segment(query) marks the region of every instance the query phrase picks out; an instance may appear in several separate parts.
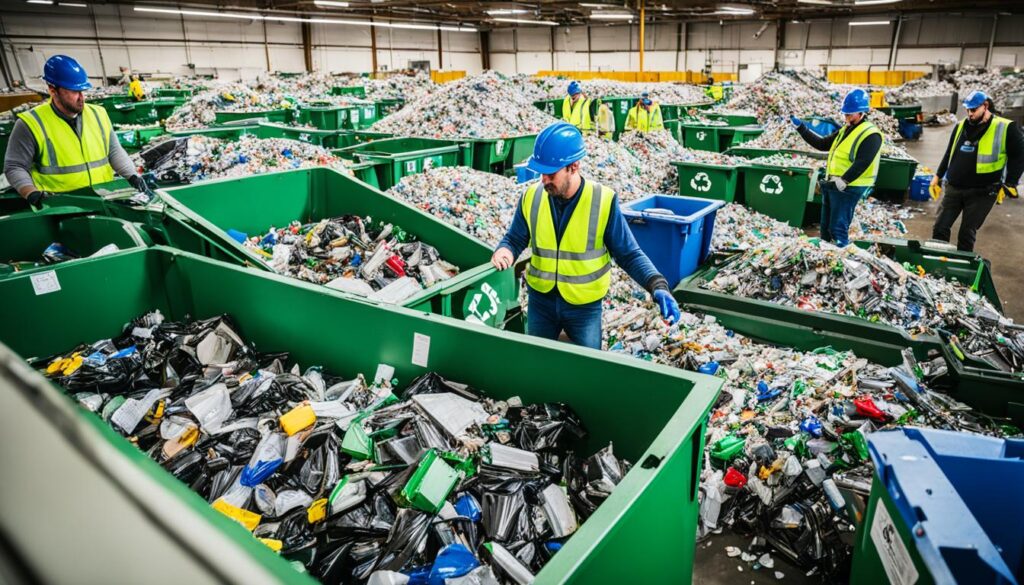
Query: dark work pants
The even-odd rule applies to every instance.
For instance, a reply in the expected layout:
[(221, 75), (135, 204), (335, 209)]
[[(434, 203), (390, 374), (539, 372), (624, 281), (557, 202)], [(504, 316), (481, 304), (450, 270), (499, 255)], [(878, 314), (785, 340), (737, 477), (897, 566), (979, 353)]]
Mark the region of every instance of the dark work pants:
[(973, 251), (977, 232), (981, 227), (995, 203), (998, 185), (976, 188), (961, 189), (944, 182), (943, 196), (941, 200), (938, 215), (933, 226), (933, 239), (950, 242), (951, 229), (958, 216), (963, 215), (957, 238), (957, 249), (963, 251)]

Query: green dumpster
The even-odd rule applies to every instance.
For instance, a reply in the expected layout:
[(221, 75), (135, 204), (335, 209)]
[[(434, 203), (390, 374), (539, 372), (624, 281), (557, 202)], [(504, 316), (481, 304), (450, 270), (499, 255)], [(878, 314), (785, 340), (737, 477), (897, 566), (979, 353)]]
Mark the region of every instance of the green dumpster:
[(472, 168), (481, 171), (502, 174), (511, 170), (517, 164), (526, 160), (532, 153), (533, 145), (536, 139), (536, 135), (526, 135), (491, 139), (464, 139), (472, 145)]
[[(737, 183), (738, 171), (736, 167), (705, 163), (674, 161), (670, 163), (677, 169), (679, 195), (686, 196), (742, 203), (743, 193), (737, 191)], [(737, 202), (737, 195), (741, 196)]]
[(371, 161), (384, 163), (377, 167), (381, 175), (378, 179), (380, 189), (387, 190), (397, 183), (405, 176), (419, 173), (431, 168), (466, 164), (466, 158), (471, 155), (470, 144), (453, 141), (418, 138), (390, 138), (364, 143), (333, 151), (337, 155), (350, 160)]
[(562, 119), (562, 105), (565, 98), (559, 98), (555, 99), (551, 99), (539, 100), (534, 102), (535, 106), (549, 115), (559, 119)]
[(756, 125), (760, 122), (755, 114), (729, 113), (714, 113), (710, 112), (704, 115), (707, 119), (714, 120), (724, 121), (730, 126), (741, 126)]
[(365, 86), (335, 86), (331, 88), (331, 95), (340, 96), (352, 96), (360, 98), (366, 98)]
[(132, 101), (132, 98), (126, 93), (122, 94), (112, 95), (96, 98), (87, 98), (85, 102), (102, 107), (109, 112), (113, 109), (116, 104), (120, 104)]
[(624, 130), (628, 116), (628, 111), (640, 100), (639, 96), (633, 97), (624, 97), (610, 96), (601, 98), (601, 102), (608, 105), (614, 117), (615, 123), (615, 132), (612, 139), (617, 140)]
[(883, 156), (880, 160), (878, 174), (873, 195), (880, 198), (903, 200), (915, 175), (918, 163), (914, 160), (897, 159)]
[(806, 219), (816, 219), (806, 217), (807, 204), (820, 202), (820, 196), (816, 199), (815, 190), (821, 168), (783, 167), (755, 164), (745, 164), (737, 167), (742, 179), (746, 207), (797, 227), (801, 227)]
[(916, 104), (897, 105), (875, 108), (874, 109), (880, 112), (891, 116), (899, 120), (910, 120), (919, 121), (919, 118), (922, 114), (922, 105), (919, 103)]
[(953, 388), (948, 392), (955, 398), (991, 416), (1008, 418), (1019, 428), (1024, 428), (1024, 373), (1007, 372), (996, 368), (991, 364), (980, 358), (953, 347), (948, 335), (943, 334), (942, 352), (954, 382)]
[(259, 123), (254, 123), (251, 125), (229, 125), (215, 126), (206, 128), (172, 131), (168, 133), (173, 137), (196, 136), (205, 136), (211, 138), (226, 140), (237, 140), (243, 135), (248, 134), (259, 135)]
[(360, 162), (347, 168), (353, 172), (355, 178), (376, 189), (381, 189), (380, 181), (379, 177), (384, 174), (384, 170), (378, 168), (386, 166), (386, 163), (378, 161)]
[(105, 107), (112, 124), (150, 125), (159, 122), (160, 118), (156, 103), (152, 101), (143, 101), (139, 102), (130, 102), (118, 103)]
[(311, 126), (323, 130), (339, 130), (347, 127), (350, 128), (347, 124), (350, 108), (343, 106), (338, 106), (325, 102), (314, 102), (299, 109), (297, 119), (300, 124)]
[(992, 303), (995, 308), (1002, 311), (1002, 303), (996, 290), (989, 263), (977, 253), (956, 250), (954, 246), (941, 242), (885, 238), (875, 241), (859, 241), (853, 242), (860, 247), (866, 249), (876, 243), (884, 255), (900, 263), (907, 263), (914, 267), (920, 266), (928, 273), (954, 280), (974, 289)]
[(293, 109), (283, 108), (276, 108), (267, 110), (251, 111), (219, 111), (215, 112), (215, 123), (220, 124), (260, 118), (264, 118), (267, 121), (287, 124), (291, 122), (294, 114)]
[(398, 111), (405, 105), (406, 101), (400, 98), (379, 99), (375, 103), (377, 119), (382, 119), (387, 116)]
[(153, 93), (154, 97), (189, 98), (191, 98), (193, 94), (193, 89), (165, 88), (157, 88)]
[(937, 334), (912, 335), (906, 331), (886, 324), (872, 322), (858, 317), (808, 310), (704, 289), (700, 286), (713, 280), (721, 266), (705, 266), (689, 277), (681, 281), (673, 292), (675, 298), (693, 312), (705, 312), (716, 316), (723, 325), (750, 337), (773, 344), (789, 346), (805, 351), (827, 346), (840, 350), (852, 350), (859, 356), (886, 366), (898, 365), (901, 361), (901, 350), (910, 347), (917, 359), (926, 360), (929, 352), (941, 350), (942, 341)]
[(52, 269), (55, 265), (43, 263), (43, 253), (51, 244), (60, 243), (78, 257), (77, 261), (88, 257), (111, 245), (116, 246), (116, 251), (148, 246), (153, 244), (151, 238), (137, 225), (117, 218), (62, 211), (59, 207), (32, 213), (22, 213), (0, 218), (0, 230), (6, 235), (0, 242), (0, 278), (7, 278), (13, 275)]
[(395, 135), (391, 133), (363, 130), (356, 130), (348, 133), (351, 138), (352, 144), (364, 143), (370, 141), (393, 137)]
[(720, 150), (725, 151), (732, 147), (741, 145), (754, 139), (762, 135), (764, 130), (761, 126), (731, 126), (719, 132), (720, 140), (724, 140), (720, 145)]
[(260, 138), (282, 138), (304, 142), (327, 148), (336, 148), (344, 142), (341, 136), (345, 131), (333, 130), (321, 130), (301, 127), (297, 127), (265, 122), (261, 122), (254, 133)]
[(683, 137), (683, 143), (685, 147), (697, 150), (716, 152), (720, 152), (720, 146), (719, 131), (726, 126), (710, 126), (699, 124), (683, 123), (680, 130)]
[[(323, 365), (324, 371), (348, 376), (373, 373), (381, 362), (393, 366), (399, 392), (417, 376), (432, 371), (503, 400), (516, 396), (526, 403), (564, 402), (572, 407), (590, 432), (576, 451), (589, 453), (613, 443), (616, 454), (635, 463), (612, 493), (537, 575), (535, 583), (690, 582), (694, 561), (699, 481), (707, 414), (719, 394), (720, 379), (546, 340), (501, 332), (432, 315), (347, 300), (320, 287), (159, 247), (56, 267), (55, 274), (61, 290), (37, 296), (27, 274), (0, 282), (0, 295), (8, 309), (0, 320), (0, 340), (23, 359), (53, 355), (83, 342), (116, 336), (127, 321), (157, 309), (168, 319), (207, 318), (229, 313), (241, 335), (264, 351), (287, 351), (291, 360), (305, 365)], [(97, 417), (82, 409), (60, 415), (65, 427), (74, 429), (75, 442), (93, 453), (103, 453), (108, 472), (122, 481), (122, 476), (141, 475), (153, 478), (142, 504), (173, 499), (197, 520), (187, 533), (192, 537), (211, 527), (240, 550), (229, 548), (238, 562), (227, 564), (217, 580), (246, 581), (238, 573), (253, 563), (275, 573), (271, 581), (306, 584), (310, 581), (240, 526), (219, 513)], [(38, 375), (16, 368), (31, 379), (33, 402), (56, 401), (66, 410), (72, 399)], [(622, 383), (645, 389), (643, 400), (622, 400)], [(548, 375), (538, 376), (534, 368), (508, 368), (508, 364), (543, 364)], [(93, 525), (67, 523), (88, 541)], [(8, 391), (10, 375), (3, 376), (5, 402), (27, 390)], [(36, 510), (37, 500), (7, 503)], [(33, 450), (36, 441), (18, 443), (18, 450)], [(82, 311), (82, 299), (103, 299)], [(25, 470), (8, 467), (5, 472), (22, 477)], [(108, 551), (110, 563), (117, 562), (117, 551)], [(97, 440), (117, 449), (98, 449)]]
[[(312, 168), (257, 175), (236, 179), (214, 180), (160, 191), (165, 204), (185, 218), (188, 223), (210, 240), (232, 252), (236, 262), (252, 264), (268, 271), (272, 270), (265, 258), (245, 248), (227, 234), (228, 229), (250, 234), (261, 234), (271, 226), (283, 227), (296, 220), (305, 223), (348, 214), (371, 216), (376, 220), (391, 222), (436, 248), (442, 257), (460, 268), (460, 273), (451, 279), (436, 284), (404, 302), (405, 306), (433, 312), (451, 311), (443, 314), (465, 319), (474, 314), (491, 324), (500, 323), (508, 310), (518, 306), (518, 283), (511, 271), (496, 271), (490, 264), (491, 251), (490, 247), (412, 206), (406, 204), (332, 169)], [(472, 311), (460, 301), (478, 294), (483, 289), (494, 302), (482, 303)], [(175, 246), (192, 252), (191, 241), (171, 242)]]
[(120, 144), (126, 149), (130, 151), (136, 151), (147, 145), (152, 139), (165, 134), (164, 128), (158, 124), (142, 128), (129, 130), (114, 130)]

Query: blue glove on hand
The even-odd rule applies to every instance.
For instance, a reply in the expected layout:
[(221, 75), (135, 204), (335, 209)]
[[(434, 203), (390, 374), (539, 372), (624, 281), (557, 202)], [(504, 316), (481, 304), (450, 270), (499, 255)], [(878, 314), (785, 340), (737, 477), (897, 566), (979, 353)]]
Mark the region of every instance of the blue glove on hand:
[(659, 307), (662, 317), (672, 323), (678, 322), (681, 316), (678, 304), (669, 291), (662, 289), (654, 290), (653, 297)]
[(790, 118), (791, 122), (795, 127), (799, 127), (803, 125), (803, 121), (800, 119), (796, 117), (791, 115)]

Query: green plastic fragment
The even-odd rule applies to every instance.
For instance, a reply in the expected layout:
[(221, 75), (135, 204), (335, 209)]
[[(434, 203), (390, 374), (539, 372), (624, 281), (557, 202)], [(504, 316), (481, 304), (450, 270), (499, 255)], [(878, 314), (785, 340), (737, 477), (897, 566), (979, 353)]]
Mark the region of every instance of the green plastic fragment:
[(440, 457), (435, 449), (429, 449), (423, 455), (416, 469), (400, 493), (400, 500), (412, 507), (433, 514), (438, 513), (459, 480), (461, 474), (450, 466)]
[(349, 427), (342, 441), (341, 450), (358, 460), (366, 460), (370, 459), (374, 451), (374, 441), (367, 433), (362, 424), (358, 421), (354, 421)]
[(745, 446), (745, 437), (739, 437), (733, 434), (730, 434), (716, 442), (713, 446), (710, 454), (712, 458), (724, 461), (728, 461), (740, 454)]
[(856, 453), (860, 461), (866, 461), (869, 457), (869, 452), (865, 436), (861, 433), (857, 431), (852, 431), (842, 435), (844, 446), (847, 450)]

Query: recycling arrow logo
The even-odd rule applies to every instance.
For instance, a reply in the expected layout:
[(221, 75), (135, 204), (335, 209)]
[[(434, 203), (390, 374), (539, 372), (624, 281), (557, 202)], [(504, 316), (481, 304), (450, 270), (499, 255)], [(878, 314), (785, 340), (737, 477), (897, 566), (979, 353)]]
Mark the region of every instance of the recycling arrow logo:
[(780, 176), (772, 174), (764, 176), (761, 181), (760, 188), (761, 192), (766, 194), (775, 195), (783, 193), (783, 184)]
[(712, 184), (710, 178), (706, 172), (699, 172), (690, 180), (690, 187), (696, 191), (704, 193), (711, 191)]
[(466, 315), (465, 320), (476, 323), (488, 324), (494, 326), (503, 315), (500, 315), (501, 311), (501, 300), (499, 294), (490, 284), (485, 282), (477, 292), (467, 297), (464, 307), (464, 311)]
[(699, 141), (704, 141), (707, 137), (707, 133), (704, 131), (701, 131), (697, 132), (696, 137)]

